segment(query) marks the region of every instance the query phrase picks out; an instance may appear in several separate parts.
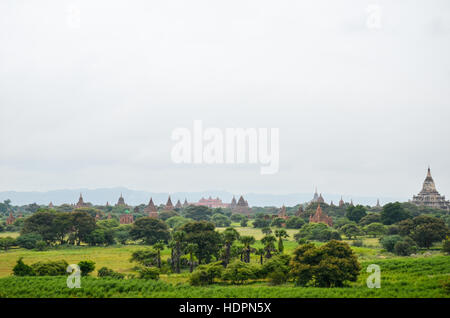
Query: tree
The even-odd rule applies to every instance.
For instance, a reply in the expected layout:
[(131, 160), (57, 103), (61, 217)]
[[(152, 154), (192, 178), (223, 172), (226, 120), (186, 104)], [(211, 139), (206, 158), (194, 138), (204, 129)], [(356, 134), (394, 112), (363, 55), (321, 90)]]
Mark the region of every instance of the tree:
[(95, 262), (88, 260), (86, 261), (81, 261), (78, 263), (81, 273), (82, 276), (87, 276), (92, 272), (95, 270)]
[(360, 235), (361, 235), (361, 232), (358, 226), (354, 224), (346, 224), (340, 229), (342, 233), (346, 236), (351, 240), (353, 236), (354, 239), (355, 238)]
[(394, 202), (396, 203), (389, 203), (383, 206), (380, 217), (381, 217), (381, 222), (386, 225), (390, 225), (398, 222), (408, 218), (410, 217), (409, 213), (405, 210), (399, 202)]
[(91, 216), (88, 211), (76, 211), (71, 213), (71, 217), (72, 233), (74, 240), (78, 246), (83, 242), (87, 242), (89, 236), (96, 228), (95, 217)]
[(400, 256), (408, 256), (415, 252), (417, 249), (415, 242), (409, 237), (404, 237), (404, 238), (396, 243), (394, 247), (394, 253)]
[(224, 244), (224, 264), (225, 268), (229, 263), (231, 258), (231, 247), (234, 241), (238, 240), (240, 236), (238, 232), (233, 228), (232, 229), (231, 227), (224, 230), (226, 231), (222, 232), (222, 236)]
[(148, 217), (144, 217), (136, 220), (133, 225), (130, 231), (130, 236), (136, 240), (141, 239), (147, 244), (151, 245), (161, 240), (167, 243), (170, 238), (170, 234), (168, 226), (162, 221), (158, 219)]
[(283, 229), (278, 229), (280, 230), (275, 230), (275, 235), (278, 239), (278, 250), (281, 254), (283, 252), (284, 248), (283, 243), (283, 239), (289, 237), (289, 236), (285, 230)]
[(419, 247), (430, 248), (434, 242), (442, 241), (448, 234), (449, 230), (444, 221), (435, 217), (425, 215), (421, 215), (416, 217), (411, 220), (405, 220), (399, 223), (399, 230), (401, 235), (408, 235), (416, 242)]
[(243, 249), (244, 255), (244, 262), (249, 263), (250, 261), (251, 245), (255, 243), (256, 239), (252, 236), (242, 236), (240, 237), (240, 241), (244, 246), (244, 251)]
[(15, 239), (11, 237), (2, 237), (4, 238), (0, 238), (0, 249), (4, 249), (2, 250), (6, 251), (11, 247), (15, 245), (16, 243)]
[(269, 227), (265, 227), (261, 229), (262, 233), (267, 236), (268, 235), (272, 234), (272, 229)]
[(156, 242), (153, 246), (157, 253), (157, 267), (160, 268), (161, 268), (161, 252), (165, 247), (164, 241), (159, 240), (161, 241)]
[(149, 267), (154, 266), (158, 264), (158, 259), (157, 261), (158, 253), (152, 248), (144, 250), (138, 250), (132, 253), (132, 255), (130, 259), (130, 262), (136, 262), (144, 266)]
[(198, 247), (197, 244), (191, 243), (190, 243), (186, 245), (186, 247), (185, 252), (189, 254), (190, 258), (189, 260), (190, 270), (191, 274), (193, 271), (194, 265), (194, 261), (193, 256), (196, 252)]
[(179, 229), (185, 232), (186, 236), (185, 241), (188, 243), (193, 243), (197, 244), (198, 248), (196, 252), (196, 256), (200, 264), (201, 263), (210, 263), (212, 256), (218, 256), (218, 253), (221, 247), (222, 242), (220, 233), (216, 232), (215, 229), (214, 224), (209, 222), (203, 221), (198, 222), (191, 222), (184, 225)]
[(370, 224), (364, 227), (364, 232), (368, 235), (373, 235), (373, 237), (386, 234), (386, 226), (380, 223), (370, 223)]
[(208, 221), (210, 218), (212, 214), (212, 210), (209, 208), (205, 206), (199, 206), (189, 205), (185, 210), (185, 215), (183, 215), (187, 218), (190, 218), (197, 221)]
[(248, 280), (256, 278), (257, 274), (255, 270), (255, 266), (251, 264), (237, 260), (235, 260), (227, 266), (223, 273), (222, 278), (227, 281), (231, 281), (234, 284), (242, 284)]
[(186, 233), (182, 231), (178, 231), (173, 234), (173, 258), (172, 260), (175, 264), (175, 268), (177, 273), (180, 273), (180, 262), (184, 245), (187, 244), (184, 242), (186, 235)]
[(258, 248), (257, 250), (256, 248), (255, 254), (260, 256), (260, 264), (263, 265), (263, 258), (265, 253), (265, 249), (263, 248)]
[(212, 284), (215, 278), (220, 278), (222, 274), (223, 270), (223, 265), (222, 267), (220, 260), (219, 262), (215, 262), (204, 265), (199, 265), (189, 278), (189, 283), (195, 286)]
[(257, 216), (253, 222), (253, 227), (256, 228), (262, 228), (269, 227), (271, 224), (271, 220), (269, 219), (265, 219), (264, 216)]
[(381, 220), (380, 213), (368, 213), (367, 215), (360, 219), (359, 224), (359, 225), (363, 226), (368, 225), (372, 223), (381, 223)]
[(351, 249), (349, 245), (343, 242), (333, 240), (317, 248), (314, 244), (304, 244), (297, 247), (290, 262), (291, 269), (290, 273), (294, 278), (297, 285), (303, 286), (312, 285), (318, 287), (342, 287), (348, 281), (356, 281), (361, 269), (356, 256)]
[(280, 254), (273, 257), (265, 263), (261, 271), (263, 275), (268, 277), (269, 281), (272, 285), (276, 285), (281, 284), (287, 281), (289, 274), (290, 269), (289, 264), (291, 257), (285, 254)]
[(211, 222), (215, 224), (216, 227), (225, 227), (230, 226), (231, 222), (231, 220), (226, 216), (222, 214), (216, 213), (211, 218)]
[(367, 215), (366, 209), (364, 206), (360, 205), (355, 205), (357, 206), (349, 206), (347, 209), (346, 216), (348, 219), (357, 223), (364, 217)]
[(286, 228), (291, 229), (300, 229), (305, 223), (305, 222), (302, 218), (296, 216), (289, 218), (286, 222)]
[(242, 219), (247, 218), (245, 216), (241, 214), (235, 213), (236, 214), (232, 214), (231, 217), (230, 217), (233, 222), (240, 222)]
[(164, 221), (165, 221), (170, 218), (173, 217), (180, 216), (174, 211), (161, 211), (159, 214), (158, 218)]
[(121, 226), (118, 228), (114, 230), (113, 235), (115, 240), (119, 243), (125, 245), (130, 238), (131, 240), (130, 229), (131, 231), (131, 226), (127, 225), (123, 226)]
[(339, 233), (331, 228), (327, 225), (323, 223), (306, 223), (294, 236), (294, 237), (298, 243), (304, 240), (315, 240), (324, 242), (333, 239), (340, 239)]
[(176, 230), (185, 224), (193, 221), (194, 220), (190, 219), (180, 216), (173, 216), (165, 221), (168, 226), (173, 229)]
[(147, 267), (143, 267), (138, 270), (139, 276), (140, 279), (151, 280), (158, 280), (159, 278), (160, 270), (157, 268)]
[(72, 228), (72, 218), (70, 214), (66, 213), (57, 213), (54, 217), (52, 223), (53, 221), (53, 227), (54, 239), (58, 241), (59, 241), (60, 244), (65, 244), (67, 235), (71, 232)]
[(442, 249), (443, 253), (447, 253), (445, 254), (450, 255), (450, 241), (448, 237), (445, 237), (447, 238), (443, 241), (443, 245)]
[(394, 248), (397, 242), (398, 242), (402, 240), (402, 237), (398, 235), (388, 235), (390, 236), (385, 236), (380, 239), (380, 242), (384, 249), (389, 252), (393, 253), (394, 252)]
[(21, 258), (19, 258), (16, 264), (13, 268), (13, 275), (16, 276), (35, 276), (35, 273), (31, 266), (24, 264), (22, 256)]
[(247, 227), (248, 225), (248, 218), (242, 218), (240, 222), (240, 226), (243, 227)]
[(261, 243), (264, 245), (265, 255), (266, 258), (269, 259), (272, 257), (272, 252), (276, 251), (275, 250), (275, 246), (274, 244), (276, 240), (276, 238), (272, 235), (267, 235), (261, 239)]
[(42, 236), (40, 234), (36, 233), (27, 233), (29, 234), (24, 234), (19, 236), (16, 240), (16, 244), (21, 247), (27, 249), (32, 249), (36, 248), (36, 246), (37, 242), (42, 240)]
[(47, 211), (41, 211), (36, 213), (25, 219), (24, 227), (22, 229), (21, 234), (36, 233), (40, 234), (43, 239), (48, 242), (52, 242), (56, 240), (57, 233), (56, 233), (54, 225), (54, 218), (56, 217), (56, 213)]
[(273, 219), (271, 223), (271, 226), (281, 228), (279, 227), (283, 227), (283, 226), (286, 222), (286, 220), (282, 218), (277, 217)]

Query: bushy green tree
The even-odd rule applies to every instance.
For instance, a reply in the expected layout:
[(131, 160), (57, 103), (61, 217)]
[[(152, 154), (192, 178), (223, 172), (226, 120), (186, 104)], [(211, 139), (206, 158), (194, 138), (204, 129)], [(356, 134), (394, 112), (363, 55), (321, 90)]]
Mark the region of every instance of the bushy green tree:
[(364, 217), (367, 215), (367, 212), (365, 207), (361, 205), (358, 205), (354, 206), (350, 206), (348, 207), (346, 212), (346, 216), (348, 219), (357, 223)]
[(404, 237), (404, 238), (397, 242), (394, 247), (394, 252), (396, 255), (403, 256), (408, 256), (417, 251), (416, 243), (409, 237)]
[(203, 265), (198, 266), (193, 273), (189, 276), (189, 283), (194, 286), (200, 286), (205, 285), (212, 284), (216, 278), (222, 277), (223, 267), (220, 261), (219, 262), (215, 262)]
[(406, 219), (410, 218), (410, 214), (403, 207), (399, 202), (394, 202), (396, 203), (389, 203), (383, 206), (383, 208), (380, 215), (381, 221), (382, 223), (386, 225), (390, 225)]
[(303, 286), (312, 285), (318, 287), (342, 287), (348, 281), (356, 281), (361, 269), (356, 256), (351, 249), (349, 245), (343, 242), (333, 240), (317, 248), (314, 244), (304, 244), (299, 246), (295, 251), (290, 263), (291, 270), (290, 272), (294, 279), (297, 285)]
[(185, 210), (184, 215), (187, 219), (188, 218), (192, 219), (196, 221), (209, 221), (212, 215), (212, 210), (209, 208), (205, 206), (199, 206), (189, 205)]
[(360, 235), (361, 235), (361, 231), (357, 225), (355, 224), (346, 224), (340, 228), (340, 231), (345, 234), (344, 235), (350, 239), (355, 238)]
[(394, 248), (396, 243), (402, 240), (402, 237), (399, 235), (388, 235), (390, 236), (385, 236), (380, 239), (380, 242), (384, 249), (389, 252), (393, 253), (394, 252)]
[(148, 217), (144, 217), (136, 220), (131, 228), (130, 232), (130, 236), (135, 240), (142, 239), (145, 243), (150, 245), (154, 244), (158, 241), (163, 240), (166, 244), (170, 238), (170, 234), (169, 229), (166, 223), (160, 220), (153, 218)]
[(58, 260), (56, 261), (38, 262), (31, 265), (31, 266), (33, 270), (37, 276), (63, 276), (67, 274), (66, 269), (67, 271), (68, 263), (64, 260)]
[(222, 214), (217, 213), (211, 216), (211, 222), (215, 224), (216, 227), (225, 227), (230, 226), (231, 222), (231, 220), (226, 216)]
[(21, 247), (27, 249), (32, 249), (36, 248), (36, 245), (38, 241), (42, 241), (42, 237), (40, 234), (36, 233), (30, 233), (26, 234), (23, 234), (16, 238), (16, 244)]
[(32, 267), (25, 264), (24, 264), (22, 256), (21, 258), (19, 258), (16, 264), (13, 268), (13, 275), (16, 276), (35, 276), (35, 273)]
[(339, 233), (323, 223), (306, 223), (299, 231), (299, 232), (294, 235), (295, 241), (299, 242), (303, 240), (315, 240), (324, 242), (333, 239), (340, 239)]
[(449, 233), (449, 229), (448, 228), (443, 220), (435, 217), (425, 215), (421, 215), (411, 219), (405, 220), (399, 223), (399, 229), (401, 235), (409, 236), (416, 242), (418, 246), (425, 248), (430, 248), (434, 242), (442, 241)]
[(124, 279), (125, 275), (121, 273), (116, 272), (113, 270), (106, 267), (103, 267), (99, 269), (97, 273), (97, 276), (103, 278), (103, 277), (107, 277), (117, 279)]
[(84, 261), (81, 261), (78, 263), (81, 273), (82, 276), (87, 276), (92, 272), (95, 270), (95, 262), (88, 260)]
[(217, 257), (221, 248), (222, 238), (220, 233), (216, 232), (214, 224), (209, 222), (201, 221), (199, 222), (191, 222), (184, 225), (180, 228), (180, 231), (184, 231), (186, 235), (185, 241), (188, 243), (192, 243), (197, 244), (198, 247), (196, 253), (196, 257), (200, 263), (209, 263), (213, 255)]
[(14, 238), (10, 237), (2, 237), (4, 238), (0, 238), (0, 249), (4, 249), (2, 250), (6, 251), (12, 247), (12, 246), (16, 245), (16, 240)]
[(286, 228), (291, 229), (300, 229), (305, 223), (305, 222), (302, 218), (296, 216), (289, 218), (286, 222)]
[(160, 271), (158, 268), (152, 267), (142, 267), (138, 269), (139, 277), (140, 279), (151, 280), (157, 280), (159, 279)]
[(375, 237), (386, 234), (387, 229), (385, 228), (387, 227), (380, 223), (369, 223), (371, 224), (367, 225), (363, 228), (364, 232), (368, 235), (373, 235), (371, 236)]
[(230, 281), (234, 284), (243, 284), (248, 280), (257, 278), (257, 270), (255, 265), (240, 261), (241, 260), (235, 260), (229, 264), (224, 271), (222, 277), (225, 281)]

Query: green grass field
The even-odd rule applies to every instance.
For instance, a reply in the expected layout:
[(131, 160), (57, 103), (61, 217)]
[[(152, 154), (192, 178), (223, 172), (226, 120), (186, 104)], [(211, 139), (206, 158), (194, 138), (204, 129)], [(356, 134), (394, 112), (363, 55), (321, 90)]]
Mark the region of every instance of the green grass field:
[[(313, 288), (295, 287), (292, 282), (281, 286), (270, 286), (267, 281), (255, 281), (242, 285), (229, 285), (221, 282), (207, 287), (192, 287), (187, 284), (189, 273), (185, 271), (180, 274), (162, 274), (159, 281), (148, 281), (136, 279), (117, 280), (96, 278), (96, 271), (89, 277), (82, 277), (82, 289), (72, 290), (66, 287), (66, 277), (11, 277), (13, 266), (21, 256), (27, 264), (43, 261), (64, 259), (70, 264), (85, 260), (94, 260), (97, 269), (105, 266), (121, 273), (132, 274), (135, 264), (129, 262), (132, 252), (147, 247), (140, 245), (135, 245), (100, 247), (81, 246), (75, 247), (56, 248), (45, 251), (38, 251), (15, 248), (5, 252), (0, 252), (0, 297), (433, 297), (450, 297), (443, 287), (444, 282), (450, 282), (450, 258), (435, 250), (422, 255), (407, 257), (399, 257), (382, 250), (377, 238), (363, 238), (364, 247), (352, 247), (363, 267), (358, 281), (345, 288)], [(370, 273), (365, 272), (369, 264), (378, 264), (381, 269), (381, 289), (369, 289), (366, 285), (366, 280)], [(289, 230), (289, 239), (284, 242), (285, 253), (291, 254), (298, 244), (293, 240), (294, 230)], [(241, 235), (252, 235), (259, 240), (263, 236), (259, 229), (237, 227)], [(162, 253), (162, 258), (167, 259), (171, 250), (165, 249)], [(253, 254), (251, 262), (258, 262), (259, 257)], [(3, 233), (3, 236), (17, 236), (17, 233)], [(254, 247), (262, 247), (261, 243), (257, 241)]]

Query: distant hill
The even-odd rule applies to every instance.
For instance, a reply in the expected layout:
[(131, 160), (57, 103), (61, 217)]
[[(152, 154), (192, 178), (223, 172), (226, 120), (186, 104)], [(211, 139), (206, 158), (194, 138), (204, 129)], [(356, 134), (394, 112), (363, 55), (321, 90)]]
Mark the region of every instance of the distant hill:
[[(22, 192), (10, 191), (0, 192), (0, 201), (10, 199), (12, 205), (24, 205), (32, 203), (43, 204), (47, 204), (51, 202), (56, 205), (67, 203), (76, 203), (81, 192), (85, 202), (90, 202), (95, 205), (104, 205), (107, 201), (111, 204), (115, 204), (122, 193), (126, 203), (132, 205), (147, 204), (151, 196), (156, 205), (166, 203), (169, 193), (160, 193), (132, 190), (122, 187), (111, 188), (89, 189), (84, 188), (78, 189), (70, 189), (55, 190), (44, 192)], [(290, 206), (310, 201), (313, 197), (313, 193), (272, 194), (248, 193), (243, 194), (250, 206), (279, 206), (283, 205)], [(182, 203), (186, 197), (189, 202), (196, 202), (202, 197), (218, 197), (225, 202), (231, 202), (233, 194), (227, 191), (211, 190), (212, 191), (194, 192), (182, 192), (170, 193), (174, 205), (179, 198)], [(343, 197), (346, 202), (353, 198), (354, 204), (375, 205), (378, 197), (366, 197), (345, 195)], [(328, 194), (324, 193), (323, 197), (328, 204), (332, 199), (336, 205), (342, 196), (335, 194)], [(380, 197), (380, 204), (397, 201), (406, 201), (406, 198), (394, 198)], [(235, 194), (237, 200), (240, 194)]]

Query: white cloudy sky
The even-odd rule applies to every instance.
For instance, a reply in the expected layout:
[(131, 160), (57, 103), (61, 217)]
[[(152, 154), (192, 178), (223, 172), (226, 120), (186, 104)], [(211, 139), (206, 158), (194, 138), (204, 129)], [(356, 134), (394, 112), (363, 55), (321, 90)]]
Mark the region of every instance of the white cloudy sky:
[[(450, 5), (448, 1), (331, 1), (241, 0), (218, 1), (204, 0), (62, 1), (58, 0), (36, 1), (2, 0), (0, 7), (0, 190), (46, 190), (63, 188), (128, 186), (133, 189), (170, 192), (221, 189), (235, 193), (246, 192), (278, 193), (311, 192), (314, 186), (327, 193), (408, 197), (419, 191), (429, 163), (439, 190), (450, 196)], [(259, 175), (259, 166), (176, 165), (171, 162), (171, 131), (177, 127), (192, 127), (193, 119), (201, 119), (206, 127), (280, 127), (280, 171), (274, 175)], [(369, 4), (381, 7), (381, 29), (375, 29), (367, 26)]]

